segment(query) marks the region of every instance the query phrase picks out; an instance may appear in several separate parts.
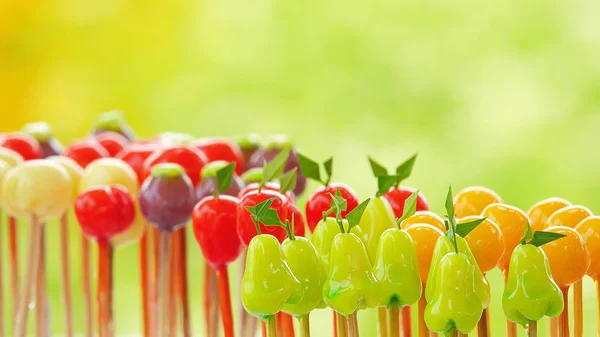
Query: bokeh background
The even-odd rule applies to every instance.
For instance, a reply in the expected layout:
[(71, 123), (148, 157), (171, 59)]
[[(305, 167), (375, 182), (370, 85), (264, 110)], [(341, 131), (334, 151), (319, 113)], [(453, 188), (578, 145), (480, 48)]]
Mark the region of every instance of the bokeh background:
[[(390, 167), (418, 150), (419, 157), (414, 175), (407, 183), (421, 189), (428, 197), (434, 210), (441, 211), (449, 182), (457, 189), (476, 184), (494, 188), (507, 202), (525, 209), (542, 198), (560, 196), (599, 212), (600, 160), (596, 153), (600, 138), (600, 2), (593, 0), (543, 1), (408, 0), (345, 1), (195, 0), (152, 1), (0, 0), (0, 131), (16, 130), (26, 122), (46, 120), (64, 143), (85, 136), (98, 112), (121, 108), (139, 135), (147, 137), (166, 130), (187, 132), (197, 136), (231, 136), (248, 132), (289, 134), (304, 153), (321, 160), (333, 154), (335, 179), (349, 183), (364, 199), (377, 189), (366, 159), (368, 153)], [(136, 246), (125, 247), (116, 252), (116, 326), (119, 336), (137, 336), (140, 326)], [(62, 332), (57, 231), (50, 226), (48, 278), (54, 331)], [(190, 282), (195, 334), (202, 335), (201, 288), (202, 258), (196, 245), (190, 241)], [(493, 332), (497, 336), (503, 335), (500, 273), (491, 272)], [(596, 335), (595, 295), (591, 281), (585, 281), (585, 336)], [(328, 331), (329, 313), (314, 314), (314, 336), (329, 336)], [(366, 312), (361, 318), (364, 336), (373, 335), (374, 315)], [(71, 264), (77, 267), (80, 255), (73, 253)], [(80, 294), (79, 281), (75, 279), (75, 294)], [(77, 322), (83, 319), (82, 311), (76, 311)], [(80, 245), (73, 234), (73, 249)]]

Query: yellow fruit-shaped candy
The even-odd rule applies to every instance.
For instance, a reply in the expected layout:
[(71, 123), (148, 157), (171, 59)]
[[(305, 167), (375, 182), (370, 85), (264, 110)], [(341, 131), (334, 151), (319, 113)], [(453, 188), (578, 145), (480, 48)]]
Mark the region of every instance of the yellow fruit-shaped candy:
[(586, 273), (595, 280), (600, 280), (600, 216), (592, 216), (585, 219), (578, 224), (575, 229), (581, 236), (590, 254), (591, 260), (591, 264)]
[(62, 166), (66, 170), (69, 175), (71, 179), (72, 185), (72, 198), (73, 202), (76, 199), (80, 192), (79, 187), (81, 177), (83, 174), (83, 169), (73, 160), (67, 157), (63, 156), (52, 156), (47, 159), (55, 162)]
[(566, 227), (575, 228), (580, 222), (588, 217), (593, 215), (591, 211), (586, 207), (578, 205), (570, 205), (562, 208), (553, 213), (548, 219), (546, 225), (544, 229), (551, 227), (563, 226)]
[(487, 188), (479, 186), (474, 186), (465, 188), (458, 192), (454, 198), (453, 205), (454, 203), (455, 213), (456, 217), (460, 218), (468, 216), (481, 215), (482, 211), (489, 205), (495, 203), (502, 203), (500, 196), (493, 191)]
[(535, 204), (529, 209), (527, 213), (530, 218), (531, 222), (531, 227), (533, 231), (544, 230), (547, 226), (547, 222), (550, 216), (557, 211), (572, 204), (562, 198), (553, 197), (541, 201)]
[(505, 249), (504, 254), (497, 265), (502, 271), (507, 271), (509, 266), (511, 256), (513, 251), (518, 244), (520, 244), (520, 240), (523, 235), (526, 225), (530, 221), (527, 215), (521, 210), (515, 207), (503, 204), (491, 204), (483, 211), (481, 215), (495, 222), (502, 232), (504, 239)]
[(591, 265), (591, 259), (590, 254), (580, 234), (575, 230), (569, 227), (559, 226), (561, 227), (548, 227), (545, 231), (567, 235), (558, 240), (542, 245), (541, 248), (545, 253), (549, 261), (553, 277), (558, 286), (561, 288), (567, 287), (583, 278)]
[(24, 162), (24, 161), (21, 155), (15, 151), (7, 148), (0, 147), (0, 160), (4, 161), (9, 167), (13, 167)]
[(436, 214), (430, 211), (419, 211), (402, 221), (401, 226), (402, 229), (406, 229), (411, 226), (417, 224), (428, 224), (433, 226), (439, 229), (443, 232), (445, 232), (445, 227), (444, 222), (442, 218)]

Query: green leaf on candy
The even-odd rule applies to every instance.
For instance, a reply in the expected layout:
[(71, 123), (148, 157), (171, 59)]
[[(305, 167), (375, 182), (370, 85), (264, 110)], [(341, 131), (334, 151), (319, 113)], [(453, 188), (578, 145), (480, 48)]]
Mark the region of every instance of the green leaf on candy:
[(408, 178), (411, 174), (418, 155), (416, 152), (415, 154), (408, 159), (403, 163), (396, 168), (396, 174), (399, 176), (395, 186), (397, 186), (404, 180)]
[(534, 234), (530, 225), (529, 221), (527, 221), (526, 224), (523, 237), (521, 237), (520, 242), (521, 244), (525, 244), (530, 240), (533, 238), (533, 234)]
[(483, 218), (477, 219), (469, 222), (458, 224), (457, 223), (456, 230), (455, 229), (456, 234), (462, 237), (465, 237), (471, 232), (480, 224), (487, 219), (484, 216)]
[(414, 192), (405, 200), (404, 205), (403, 213), (402, 217), (397, 220), (397, 224), (399, 228), (402, 221), (415, 214), (416, 212), (416, 203), (419, 191), (418, 190)]
[(328, 185), (331, 179), (332, 175), (332, 169), (333, 161), (333, 157), (328, 158), (323, 164), (325, 171), (327, 175), (327, 178), (325, 182), (325, 185)]
[[(275, 198), (271, 198), (267, 200), (260, 203), (253, 207), (249, 206), (246, 206), (247, 209), (258, 217), (260, 217), (265, 214), (265, 213), (269, 208), (275, 200)], [(250, 208), (254, 208), (254, 214), (250, 209)]]
[(380, 175), (382, 176), (377, 176), (378, 184), (378, 190), (376, 196), (380, 196), (383, 194), (388, 192), (390, 188), (394, 186), (399, 176), (395, 175)]
[(216, 171), (217, 191), (217, 196), (229, 189), (231, 185), (232, 181), (233, 173), (235, 169), (235, 164), (233, 162), (221, 168)]
[(455, 212), (453, 202), (453, 197), (452, 188), (450, 184), (448, 191), (448, 192), (445, 203), (445, 208), (447, 212), (450, 222), (452, 225), (455, 219)]
[(541, 231), (537, 231), (533, 233), (533, 237), (531, 241), (528, 242), (528, 244), (531, 244), (537, 247), (539, 247), (543, 245), (562, 238), (567, 236), (566, 235), (558, 233), (549, 232)]
[(295, 240), (295, 237), (293, 233), (293, 224), (292, 227), (287, 219), (284, 224), (281, 220), (277, 211), (271, 208), (270, 207), (273, 202), (276, 198), (271, 198), (267, 200), (260, 203), (253, 207), (247, 205), (246, 207), (252, 214), (252, 218), (259, 233), (262, 234), (260, 230), (259, 222), (266, 226), (275, 226), (284, 228), (286, 231), (290, 240)]
[(293, 168), (293, 169), (289, 171), (284, 174), (279, 178), (280, 186), (280, 193), (284, 193), (295, 189), (297, 181), (297, 168)]
[(348, 232), (350, 233), (351, 229), (359, 224), (362, 217), (366, 208), (371, 200), (370, 197), (362, 202), (345, 216), (348, 222)]
[(332, 202), (331, 207), (335, 209), (339, 209), (341, 211), (339, 212), (347, 210), (347, 200), (342, 197), (339, 189), (336, 189), (336, 190), (335, 194), (333, 194), (329, 193), (332, 199)]
[(320, 168), (318, 163), (311, 159), (300, 153), (297, 153), (298, 161), (300, 170), (303, 175), (308, 178), (319, 182), (323, 182), (320, 176)]
[(279, 217), (278, 213), (274, 209), (268, 208), (259, 218), (259, 219), (264, 225), (271, 226), (281, 226), (282, 224), (281, 220)]
[(264, 164), (263, 173), (263, 179), (261, 183), (260, 188), (262, 188), (266, 182), (272, 181), (274, 179), (279, 177), (283, 172), (286, 163), (291, 151), (290, 147), (281, 150), (279, 154), (278, 154), (269, 162)]
[(387, 176), (388, 174), (387, 169), (382, 165), (369, 156), (368, 159), (374, 176), (376, 177), (383, 176)]

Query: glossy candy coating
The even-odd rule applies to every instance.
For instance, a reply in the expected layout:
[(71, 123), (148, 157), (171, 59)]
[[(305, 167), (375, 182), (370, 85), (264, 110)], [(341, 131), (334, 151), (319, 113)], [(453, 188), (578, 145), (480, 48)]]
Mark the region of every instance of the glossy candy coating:
[(296, 205), (292, 203), (288, 203), (287, 219), (291, 225), (293, 218), (294, 222), (294, 236), (300, 236), (305, 237), (305, 227), (306, 227), (304, 219), (302, 213)]
[(541, 246), (549, 261), (553, 277), (555, 281), (560, 288), (566, 287), (582, 279), (585, 275), (591, 264), (591, 260), (589, 252), (581, 236), (577, 231), (569, 227), (548, 227), (545, 231), (563, 234), (567, 236), (560, 239)]
[(72, 159), (79, 164), (82, 168), (86, 168), (89, 164), (101, 158), (109, 157), (108, 153), (99, 143), (92, 139), (87, 139), (74, 142), (65, 149), (64, 155)]
[[(465, 238), (474, 256), (481, 271), (485, 274), (495, 268), (498, 263), (504, 254), (505, 246), (503, 234), (498, 226), (490, 219), (486, 219), (481, 223), (472, 231), (468, 234)], [(481, 218), (480, 216), (467, 216), (458, 221), (459, 224), (477, 220)]]
[(497, 203), (488, 205), (484, 210), (481, 215), (495, 222), (503, 234), (505, 246), (505, 251), (497, 266), (504, 271), (508, 268), (510, 261), (510, 257), (515, 247), (520, 244), (520, 240), (524, 233), (526, 224), (530, 221), (527, 215), (521, 210), (513, 206)]
[(30, 160), (9, 170), (4, 177), (0, 202), (4, 210), (11, 215), (22, 218), (28, 218), (35, 214), (41, 220), (51, 217), (57, 217), (62, 215), (70, 206), (72, 202), (72, 183), (68, 172), (60, 165), (52, 161), (44, 160)]
[(191, 181), (193, 187), (197, 186), (201, 177), (201, 172), (204, 166), (208, 161), (203, 153), (193, 148), (184, 146), (176, 146), (158, 150), (149, 157), (144, 163), (143, 174), (144, 179), (149, 176), (153, 167), (160, 163), (172, 163), (180, 165), (185, 171), (185, 173)]
[(106, 131), (108, 132), (103, 132), (95, 136), (95, 140), (107, 151), (110, 157), (115, 157), (126, 147), (129, 142), (129, 140), (124, 136), (122, 134), (110, 131)]
[(455, 195), (453, 205), (454, 203), (455, 213), (456, 217), (460, 218), (468, 216), (481, 215), (484, 209), (488, 206), (495, 203), (499, 204), (503, 203), (501, 197), (493, 191), (487, 188), (479, 186), (473, 186), (462, 189)]
[(591, 263), (586, 274), (596, 280), (600, 278), (600, 216), (590, 216), (580, 222), (575, 228), (575, 229), (581, 236), (590, 254), (591, 259)]
[(410, 236), (402, 230), (396, 228), (387, 230), (380, 236), (376, 258), (373, 267), (373, 272), (381, 285), (382, 289), (382, 297), (381, 305), (386, 307), (396, 302), (400, 306), (411, 305), (418, 301), (421, 296), (422, 290), (422, 285), (419, 273), (419, 263), (416, 251), (414, 245)]
[(233, 162), (236, 164), (235, 171), (237, 175), (241, 175), (245, 169), (245, 163), (243, 155), (239, 147), (226, 139), (206, 138), (197, 140), (191, 143), (192, 146), (204, 153), (209, 163), (210, 162), (218, 161)]
[(435, 290), (428, 299), (424, 315), (424, 318), (428, 328), (434, 332), (449, 334), (453, 328), (462, 333), (467, 334), (475, 328), (481, 316), (485, 306), (483, 305), (474, 291), (474, 279), (475, 269), (469, 258), (463, 254), (452, 252), (444, 256), (435, 270), (435, 273), (428, 283), (436, 283)]
[(0, 193), (1, 193), (3, 185), (3, 180), (6, 174), (11, 168), (11, 166), (2, 160), (0, 158)]
[(406, 229), (413, 225), (418, 224), (428, 224), (433, 226), (439, 229), (443, 232), (445, 232), (445, 227), (443, 219), (438, 215), (432, 212), (428, 211), (418, 211), (413, 215), (409, 217), (401, 222), (401, 228)]
[[(196, 189), (197, 200), (200, 200), (215, 193), (217, 188), (216, 175), (217, 171), (230, 163), (223, 161), (214, 161), (205, 165), (201, 173), (201, 180)], [(234, 173), (232, 177), (231, 186), (227, 190), (221, 193), (223, 195), (227, 195), (237, 197), (243, 187), (243, 181)]]
[(59, 141), (55, 137), (48, 123), (42, 122), (37, 122), (35, 123), (29, 123), (24, 126), (21, 131), (35, 138), (39, 143), (42, 154), (41, 158), (46, 158), (62, 154), (63, 148)]
[[(410, 195), (416, 191), (416, 189), (411, 187), (399, 186), (401, 187), (393, 187), (387, 192), (382, 195), (390, 204), (396, 218), (402, 218), (404, 211), (404, 205), (405, 201)], [(417, 196), (416, 205), (416, 211), (425, 211), (429, 210), (429, 206), (427, 200), (423, 194), (420, 192)]]
[(15, 151), (8, 148), (6, 148), (0, 147), (0, 160), (4, 161), (9, 167), (13, 167), (24, 162), (23, 158), (20, 154)]
[(194, 140), (194, 136), (187, 133), (179, 132), (163, 132), (163, 133), (152, 139), (153, 143), (165, 148), (177, 146), (186, 146), (190, 144)]
[(78, 221), (85, 235), (98, 241), (110, 240), (112, 236), (125, 231), (132, 225), (135, 219), (135, 209), (134, 202), (130, 194), (126, 190), (119, 186), (103, 186), (89, 189), (78, 197), (75, 202), (75, 213)]
[(374, 261), (376, 256), (378, 243), (379, 238), (384, 231), (391, 228), (397, 228), (396, 222), (391, 207), (385, 198), (381, 197), (372, 197), (366, 208), (360, 221), (359, 226), (363, 233), (362, 240), (365, 244), (370, 260)]
[(254, 133), (250, 133), (245, 135), (236, 137), (236, 142), (242, 153), (243, 154), (244, 162), (249, 162), (251, 157), (256, 151), (260, 149), (260, 136)]
[(343, 315), (349, 315), (358, 310), (378, 307), (381, 303), (382, 291), (381, 286), (372, 271), (372, 267), (364, 245), (358, 236), (352, 233), (340, 233), (335, 236), (331, 246), (330, 265), (328, 276), (323, 288), (323, 296), (326, 304), (334, 310)]
[[(317, 225), (311, 237), (311, 242), (317, 251), (325, 267), (325, 271), (329, 271), (330, 265), (331, 246), (336, 235), (340, 233), (340, 229), (335, 218), (328, 217), (324, 220), (321, 220)], [(362, 237), (362, 232), (359, 227), (354, 226), (351, 231), (359, 237)], [(343, 223), (345, 229), (348, 229), (348, 222), (344, 218)]]
[(285, 304), (292, 304), (299, 303), (303, 297), (304, 286), (300, 282), (293, 274), (284, 257), (282, 249), (277, 238), (270, 235), (257, 235), (251, 241), (248, 247), (244, 274), (242, 280), (240, 294), (243, 305), (248, 312), (259, 318), (267, 318), (281, 311)]
[(9, 133), (7, 134), (0, 135), (0, 147), (6, 148), (14, 151), (18, 153), (25, 161), (37, 159), (42, 159), (42, 153), (41, 148), (39, 144), (36, 139), (31, 136), (24, 133)]
[(155, 144), (149, 143), (145, 144), (139, 143), (131, 143), (126, 147), (115, 157), (122, 160), (128, 164), (135, 172), (138, 178), (139, 185), (141, 185), (143, 181), (143, 167), (145, 160), (157, 150), (160, 149), (160, 146)]
[(430, 270), (434, 247), (435, 247), (437, 240), (445, 234), (438, 228), (428, 224), (417, 224), (409, 227), (405, 230), (411, 237), (416, 251), (419, 264), (419, 270), (420, 278), (423, 284), (427, 282)]
[[(259, 183), (250, 183), (240, 191), (237, 198), (242, 199), (246, 195), (259, 189)], [(267, 182), (262, 188), (263, 191), (266, 190), (274, 191), (279, 193), (280, 189), (280, 186), (278, 182)], [(294, 194), (290, 191), (283, 193), (287, 198), (289, 202), (294, 202), (295, 198)]]
[(588, 217), (593, 215), (591, 211), (586, 207), (578, 205), (570, 205), (562, 208), (553, 213), (548, 219), (546, 225), (544, 229), (551, 227), (561, 226), (573, 228), (583, 220)]
[(570, 205), (572, 205), (567, 201), (560, 198), (553, 197), (541, 201), (535, 204), (529, 209), (527, 213), (530, 218), (531, 222), (531, 227), (533, 231), (544, 230), (547, 226), (547, 222), (549, 217), (558, 210)]
[(556, 317), (563, 311), (564, 306), (562, 293), (552, 277), (550, 265), (543, 251), (534, 245), (524, 244), (516, 247), (512, 254), (506, 287), (503, 294), (502, 303), (505, 315), (508, 320), (525, 326), (532, 321), (538, 321), (545, 316)]
[(312, 232), (319, 221), (321, 221), (323, 217), (323, 213), (331, 208), (331, 194), (335, 194), (337, 189), (339, 189), (341, 195), (347, 202), (347, 209), (341, 213), (343, 219), (345, 218), (348, 212), (352, 211), (358, 204), (358, 198), (355, 192), (348, 186), (342, 183), (334, 183), (327, 186), (322, 186), (316, 189), (308, 198), (305, 207), (308, 227)]
[(102, 158), (95, 161), (86, 167), (81, 178), (80, 185), (80, 191), (83, 192), (92, 187), (110, 185), (120, 185), (131, 194), (134, 199), (137, 199), (139, 187), (137, 177), (133, 169), (122, 160), (114, 158)]
[(295, 240), (286, 239), (282, 245), (283, 254), (292, 272), (300, 282), (304, 288), (302, 300), (295, 304), (285, 304), (283, 308), (284, 312), (300, 317), (308, 314), (314, 309), (321, 305), (323, 301), (322, 292), (323, 294), (323, 288), (327, 274), (324, 266), (314, 246), (305, 237), (296, 237)]
[(195, 207), (192, 215), (194, 236), (199, 245), (206, 260), (215, 268), (225, 268), (237, 259), (241, 253), (242, 245), (236, 231), (236, 212), (239, 201), (236, 197), (224, 195), (217, 197), (209, 196), (201, 200)]
[[(262, 192), (257, 191), (251, 192), (242, 197), (238, 206), (236, 214), (237, 232), (241, 240), (244, 245), (249, 245), (253, 237), (254, 237), (258, 234), (250, 213), (246, 208), (248, 206), (255, 206), (260, 203), (272, 198), (275, 198), (274, 202), (271, 204), (270, 208), (276, 210), (280, 219), (287, 219), (288, 203), (287, 198), (281, 194), (277, 192), (267, 190), (263, 190)], [(259, 223), (262, 234), (269, 234), (275, 236), (281, 243), (288, 236), (283, 228), (274, 226), (266, 226), (261, 223)]]
[(80, 193), (80, 181), (84, 171), (75, 161), (67, 157), (63, 156), (52, 156), (47, 158), (49, 160), (57, 163), (63, 167), (66, 170), (70, 177), (72, 185), (72, 200), (74, 201)]

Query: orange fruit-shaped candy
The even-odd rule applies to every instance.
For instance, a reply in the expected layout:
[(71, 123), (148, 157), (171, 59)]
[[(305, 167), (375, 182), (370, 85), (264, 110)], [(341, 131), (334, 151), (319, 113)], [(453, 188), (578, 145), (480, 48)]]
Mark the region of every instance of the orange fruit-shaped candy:
[[(468, 234), (465, 238), (482, 272), (486, 273), (495, 268), (498, 263), (504, 254), (505, 248), (503, 233), (495, 222), (490, 219), (486, 219), (481, 223), (472, 231)], [(469, 216), (460, 219), (458, 223), (464, 223), (480, 219), (480, 216)]]
[(420, 211), (402, 221), (401, 226), (402, 229), (406, 229), (411, 226), (417, 224), (428, 224), (433, 226), (439, 229), (443, 232), (445, 232), (445, 227), (444, 222), (442, 218), (436, 214), (430, 211)]
[(512, 253), (515, 247), (519, 244), (525, 230), (526, 224), (530, 221), (527, 215), (521, 210), (513, 206), (495, 203), (497, 204), (491, 204), (484, 209), (482, 216), (486, 217), (493, 221), (500, 229), (504, 237), (504, 244), (505, 248), (504, 253), (497, 266), (504, 271), (508, 269)]
[(555, 197), (551, 198), (545, 199), (535, 204), (529, 209), (527, 213), (531, 220), (530, 224), (533, 231), (542, 230), (547, 227), (547, 222), (550, 216), (557, 211), (572, 204), (563, 199)]
[(405, 230), (412, 238), (416, 251), (419, 264), (419, 269), (421, 281), (424, 285), (426, 283), (428, 276), (433, 253), (436, 242), (438, 238), (444, 235), (442, 231), (436, 227), (426, 224), (416, 224), (409, 227)]
[(453, 201), (455, 210), (456, 217), (460, 218), (473, 215), (481, 215), (482, 211), (489, 205), (495, 203), (502, 203), (500, 196), (493, 191), (487, 188), (479, 186), (471, 186), (463, 189), (456, 194)]
[(572, 228), (562, 226), (558, 227), (550, 227), (544, 230), (550, 232), (559, 233), (567, 236), (541, 246), (545, 253), (549, 261), (553, 277), (555, 281), (560, 288), (564, 288), (580, 280), (584, 277), (590, 266), (591, 262), (590, 254), (580, 234)]
[(548, 219), (545, 228), (553, 227), (562, 226), (573, 228), (579, 224), (583, 220), (588, 217), (593, 215), (591, 211), (587, 208), (583, 206), (577, 205), (571, 205), (560, 209), (553, 213)]
[(586, 274), (596, 280), (600, 278), (600, 216), (590, 216), (579, 223), (575, 228), (575, 229), (581, 236), (590, 254), (591, 264)]

